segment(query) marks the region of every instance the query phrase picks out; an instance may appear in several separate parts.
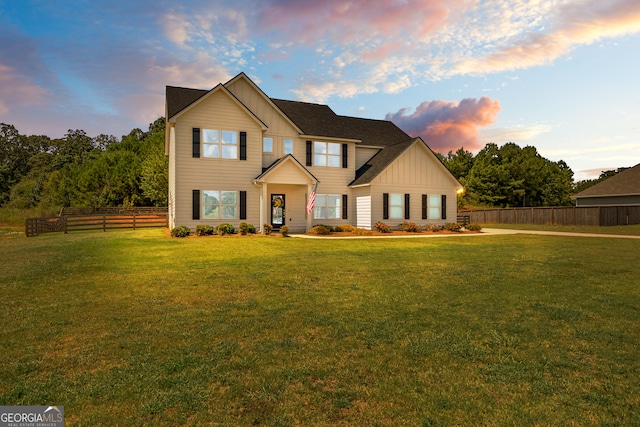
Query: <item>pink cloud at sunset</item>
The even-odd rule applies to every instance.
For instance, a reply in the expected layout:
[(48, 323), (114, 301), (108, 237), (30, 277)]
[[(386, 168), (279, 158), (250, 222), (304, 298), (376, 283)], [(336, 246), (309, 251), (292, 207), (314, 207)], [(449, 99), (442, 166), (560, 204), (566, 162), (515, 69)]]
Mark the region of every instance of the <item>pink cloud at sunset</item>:
[(490, 73), (527, 68), (534, 66), (546, 65), (569, 53), (574, 47), (591, 44), (605, 38), (612, 38), (640, 32), (640, 3), (636, 0), (621, 0), (605, 2), (592, 0), (578, 4), (568, 4), (559, 8), (557, 16), (548, 32), (534, 32), (525, 34), (514, 42), (499, 48), (482, 58), (473, 58), (461, 61), (455, 68), (457, 74), (474, 73)]
[(319, 38), (327, 37), (342, 44), (367, 39), (379, 35), (389, 37), (410, 33), (421, 36), (440, 28), (448, 22), (452, 11), (464, 9), (464, 5), (474, 3), (464, 0), (408, 0), (404, 1), (386, 0), (372, 2), (363, 0), (359, 1), (329, 0), (318, 2), (291, 0), (278, 0), (270, 2), (261, 12), (259, 20), (267, 30), (294, 32), (296, 40), (306, 43), (317, 43)]
[(439, 100), (435, 101), (426, 101), (419, 105), (412, 114), (408, 114), (408, 109), (404, 108), (395, 113), (388, 113), (385, 118), (393, 122), (412, 136), (419, 136), (435, 151), (444, 153), (463, 147), (467, 150), (472, 151), (482, 148), (485, 144), (479, 140), (479, 127), (487, 126), (495, 122), (495, 118), (501, 109), (499, 102), (483, 96), (478, 100), (471, 98), (462, 99), (459, 103)]

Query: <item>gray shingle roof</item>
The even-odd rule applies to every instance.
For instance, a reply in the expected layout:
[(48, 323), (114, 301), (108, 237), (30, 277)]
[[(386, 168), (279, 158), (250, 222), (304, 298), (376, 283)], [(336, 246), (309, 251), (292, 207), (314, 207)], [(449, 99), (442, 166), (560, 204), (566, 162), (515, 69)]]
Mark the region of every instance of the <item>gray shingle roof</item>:
[(195, 89), (170, 86), (166, 86), (167, 119), (171, 118), (209, 92), (208, 90)]
[(348, 185), (353, 186), (367, 184), (371, 182), (376, 177), (388, 166), (415, 142), (418, 141), (423, 142), (418, 138), (412, 138), (405, 141), (385, 148), (381, 150), (374, 156), (356, 171), (356, 178)]
[(382, 146), (393, 145), (405, 141), (411, 137), (390, 121), (360, 118), (337, 115), (329, 106), (325, 105), (276, 99), (271, 98), (272, 102), (293, 122), (308, 135), (331, 137), (361, 140), (363, 145)]
[(573, 196), (573, 198), (588, 197), (620, 196), (625, 195), (635, 195), (640, 194), (640, 164), (633, 167), (608, 178), (601, 182), (588, 188), (581, 192)]

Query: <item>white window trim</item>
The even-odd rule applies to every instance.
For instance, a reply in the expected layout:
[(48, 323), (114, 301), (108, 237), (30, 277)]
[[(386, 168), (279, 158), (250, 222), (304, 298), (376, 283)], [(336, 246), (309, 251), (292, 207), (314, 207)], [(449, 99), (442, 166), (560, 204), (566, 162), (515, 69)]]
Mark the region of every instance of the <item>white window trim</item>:
[[(203, 190), (202, 193), (201, 207), (202, 213), (201, 215), (204, 220), (225, 220), (238, 219), (239, 215), (239, 191), (221, 190)], [(211, 192), (218, 192), (217, 198), (220, 203), (214, 204), (209, 204), (205, 203), (206, 198), (207, 194)], [(223, 203), (223, 193), (235, 193), (235, 204), (228, 204)], [(206, 208), (209, 206), (217, 206), (218, 215), (216, 217), (206, 216)], [(227, 217), (223, 216), (224, 207), (233, 206), (235, 213), (233, 217)]]
[[(227, 130), (211, 129), (203, 129), (201, 133), (201, 141), (203, 148), (203, 158), (230, 159), (239, 159), (239, 132)], [(227, 157), (223, 155), (224, 152), (223, 147), (235, 147), (235, 157)], [(234, 144), (225, 144), (223, 141), (223, 134), (229, 133), (234, 135)], [(218, 152), (218, 156), (207, 156), (207, 146), (217, 146)], [(205, 138), (208, 132), (217, 132), (217, 141), (205, 141)]]
[[(389, 193), (389, 219), (404, 219), (404, 193)], [(398, 196), (400, 203), (395, 205), (393, 202), (394, 196)], [(394, 208), (399, 209), (399, 215), (394, 215)]]
[[(313, 212), (313, 219), (342, 219), (342, 195), (338, 194), (316, 194), (315, 202)], [(335, 217), (328, 217), (327, 214), (330, 208), (335, 208)], [(330, 197), (333, 197), (336, 203), (332, 205), (329, 204)], [(325, 214), (326, 215), (322, 216), (322, 211), (323, 207), (325, 210)], [(325, 203), (323, 205), (319, 203)], [(323, 202), (318, 202), (323, 200)]]
[[(321, 167), (341, 167), (342, 147), (340, 143), (321, 141), (313, 141), (313, 165)], [(324, 153), (316, 151), (316, 144), (325, 144), (325, 148)], [(330, 154), (329, 149), (330, 145), (334, 145), (338, 147), (337, 154)], [(331, 165), (329, 161), (331, 159), (337, 159), (336, 165)], [(317, 159), (319, 157), (324, 157), (324, 162), (318, 162)], [(323, 163), (325, 164), (318, 164)]]
[[(427, 219), (441, 219), (442, 206), (441, 205), (441, 195), (435, 195), (431, 194), (427, 196)], [(435, 201), (437, 198), (437, 203), (432, 204), (432, 197)], [(436, 214), (434, 217), (432, 214), (432, 208)]]

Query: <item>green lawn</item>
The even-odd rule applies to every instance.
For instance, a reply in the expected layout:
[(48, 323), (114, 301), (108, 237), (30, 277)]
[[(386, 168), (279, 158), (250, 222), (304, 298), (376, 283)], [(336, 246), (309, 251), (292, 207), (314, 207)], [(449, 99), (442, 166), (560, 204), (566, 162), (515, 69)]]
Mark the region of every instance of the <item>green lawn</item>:
[(67, 425), (99, 426), (176, 425), (295, 425), (428, 426), (640, 425), (640, 287), (639, 244), (638, 240), (520, 235), (410, 239), (324, 240), (272, 237), (243, 237), (168, 239), (162, 229), (46, 235), (33, 238), (0, 234), (0, 294), (0, 405), (64, 405)]
[(491, 228), (509, 229), (530, 230), (566, 232), (600, 234), (625, 235), (640, 235), (640, 224), (631, 225), (599, 227), (600, 226), (571, 226), (549, 225), (521, 224), (483, 224), (482, 227)]

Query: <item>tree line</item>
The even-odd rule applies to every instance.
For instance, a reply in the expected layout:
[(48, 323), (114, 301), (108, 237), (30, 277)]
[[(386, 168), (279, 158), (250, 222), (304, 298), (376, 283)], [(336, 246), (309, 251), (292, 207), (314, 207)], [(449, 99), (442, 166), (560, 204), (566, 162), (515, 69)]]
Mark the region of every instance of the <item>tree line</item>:
[(571, 196), (625, 169), (603, 172), (598, 179), (587, 180), (575, 182), (573, 178), (574, 173), (564, 161), (553, 162), (541, 156), (535, 147), (529, 146), (523, 148), (511, 142), (499, 147), (494, 143), (489, 143), (475, 155), (461, 148), (454, 152), (450, 151), (447, 155), (438, 155), (443, 163), (466, 189), (459, 200), (459, 207), (527, 207), (572, 205)]
[(92, 138), (82, 130), (70, 130), (63, 138), (53, 139), (43, 135), (24, 136), (12, 125), (0, 123), (0, 206), (23, 209), (38, 207), (45, 209), (66, 206), (166, 206), (168, 195), (168, 161), (164, 153), (165, 120), (161, 117), (149, 125), (147, 133), (137, 127), (119, 140), (115, 136), (102, 134)]

